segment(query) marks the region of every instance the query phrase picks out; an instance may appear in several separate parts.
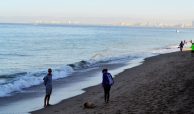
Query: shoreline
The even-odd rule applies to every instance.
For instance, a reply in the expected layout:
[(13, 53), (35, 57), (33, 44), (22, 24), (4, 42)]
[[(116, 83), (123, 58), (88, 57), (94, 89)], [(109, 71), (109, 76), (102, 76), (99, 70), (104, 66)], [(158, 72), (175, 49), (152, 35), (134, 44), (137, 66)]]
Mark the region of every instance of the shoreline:
[[(86, 92), (80, 95), (64, 100), (57, 104), (46, 108), (31, 112), (33, 114), (51, 114), (55, 113), (72, 114), (76, 113), (83, 114), (89, 114), (96, 113), (98, 114), (111, 113), (115, 114), (120, 113), (138, 113), (181, 113), (194, 112), (194, 108), (191, 107), (194, 106), (192, 102), (193, 97), (185, 93), (185, 91), (190, 93), (194, 95), (194, 94), (190, 89), (192, 84), (189, 80), (194, 80), (192, 69), (194, 66), (191, 62), (194, 58), (188, 50), (184, 52), (175, 52), (166, 54), (162, 54), (155, 56), (144, 59), (146, 60), (141, 65), (128, 69), (116, 75), (115, 79), (115, 83), (111, 90), (110, 104), (104, 104), (103, 99), (103, 90), (100, 85), (94, 86), (84, 89)], [(97, 106), (93, 109), (83, 109), (83, 104), (88, 101), (92, 102)], [(185, 83), (188, 86), (189, 90), (185, 87)], [(188, 102), (183, 103), (185, 99)], [(184, 71), (183, 75), (180, 73)], [(175, 99), (178, 98), (178, 100)]]

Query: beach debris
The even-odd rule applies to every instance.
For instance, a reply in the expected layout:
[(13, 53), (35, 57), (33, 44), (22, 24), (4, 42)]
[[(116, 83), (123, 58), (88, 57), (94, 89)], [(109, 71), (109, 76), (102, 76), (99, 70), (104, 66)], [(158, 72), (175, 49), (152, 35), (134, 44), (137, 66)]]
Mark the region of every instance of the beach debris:
[(94, 103), (90, 102), (85, 102), (84, 104), (84, 108), (91, 109), (96, 107)]

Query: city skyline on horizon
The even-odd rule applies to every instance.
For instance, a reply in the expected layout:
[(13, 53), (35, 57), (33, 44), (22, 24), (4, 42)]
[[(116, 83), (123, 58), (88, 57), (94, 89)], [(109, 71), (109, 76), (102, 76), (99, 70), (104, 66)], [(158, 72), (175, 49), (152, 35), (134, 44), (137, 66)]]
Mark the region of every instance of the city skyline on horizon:
[(194, 20), (176, 20), (178, 21), (173, 20), (169, 20), (151, 19), (131, 18), (127, 18), (109, 17), (100, 18), (96, 17), (83, 17), (79, 18), (75, 17), (18, 17), (14, 18), (16, 21), (12, 21), (13, 19), (13, 17), (11, 18), (9, 17), (5, 18), (1, 18), (0, 16), (0, 23), (21, 23), (25, 24), (29, 23), (34, 24), (65, 24), (90, 25), (112, 25), (131, 26), (153, 26), (168, 27), (172, 27), (176, 26), (183, 27), (193, 27), (193, 24)]

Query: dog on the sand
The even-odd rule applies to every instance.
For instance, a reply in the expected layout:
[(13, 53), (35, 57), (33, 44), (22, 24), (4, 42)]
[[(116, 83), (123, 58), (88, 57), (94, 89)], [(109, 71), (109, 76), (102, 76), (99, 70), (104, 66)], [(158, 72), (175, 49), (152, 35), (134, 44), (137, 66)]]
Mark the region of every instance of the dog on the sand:
[(95, 108), (96, 107), (94, 103), (90, 102), (85, 102), (84, 104), (84, 108), (89, 108), (87, 109)]

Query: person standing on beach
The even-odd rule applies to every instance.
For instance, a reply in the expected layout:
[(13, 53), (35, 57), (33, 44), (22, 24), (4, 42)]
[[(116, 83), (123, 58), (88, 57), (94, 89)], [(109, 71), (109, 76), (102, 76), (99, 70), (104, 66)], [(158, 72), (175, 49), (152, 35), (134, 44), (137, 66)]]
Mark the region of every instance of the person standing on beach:
[(179, 46), (181, 53), (184, 45), (183, 41), (182, 40), (181, 43), (180, 42)]
[(44, 100), (44, 107), (49, 106), (50, 106), (49, 102), (51, 93), (52, 93), (52, 70), (50, 67), (48, 70), (48, 74), (43, 78), (45, 87), (46, 87), (46, 94)]
[(108, 103), (109, 102), (110, 92), (111, 87), (114, 83), (114, 81), (112, 76), (109, 72), (108, 74), (108, 69), (103, 69), (102, 72), (103, 75), (102, 80), (102, 85), (104, 89), (104, 97), (105, 103)]

